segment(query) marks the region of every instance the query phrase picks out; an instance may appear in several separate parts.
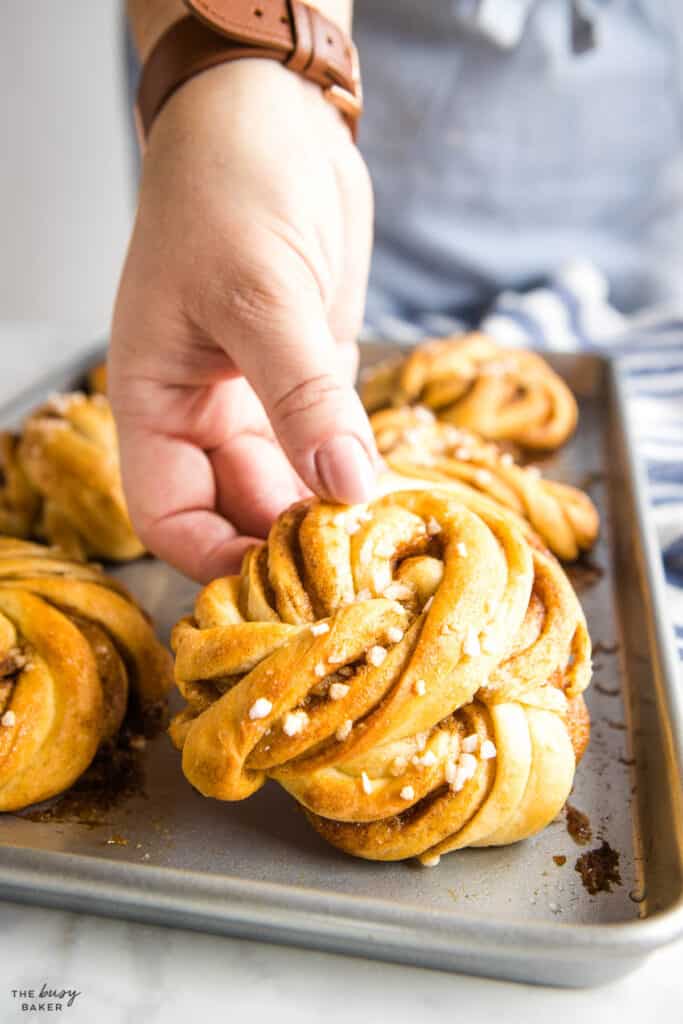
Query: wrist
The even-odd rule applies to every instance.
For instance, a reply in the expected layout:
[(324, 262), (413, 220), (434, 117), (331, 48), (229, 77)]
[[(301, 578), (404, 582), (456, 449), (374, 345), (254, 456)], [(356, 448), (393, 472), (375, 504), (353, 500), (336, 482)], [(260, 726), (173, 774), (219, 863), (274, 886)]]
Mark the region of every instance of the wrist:
[[(262, 7), (254, 7), (254, 0), (184, 0), (191, 13), (172, 24), (157, 41), (144, 64), (139, 87), (136, 110), (140, 141), (143, 148), (157, 116), (177, 91), (196, 93), (183, 87), (224, 64), (249, 64), (270, 61), (281, 65), (290, 74), (314, 83), (328, 103), (336, 109), (346, 121), (355, 139), (358, 119), (362, 111), (362, 97), (356, 50), (347, 33), (320, 11), (303, 0), (260, 0)], [(339, 5), (350, 0), (327, 0), (340, 13)], [(306, 92), (299, 83), (298, 91), (302, 96)]]
[(282, 153), (289, 146), (301, 147), (304, 141), (313, 139), (322, 151), (342, 143), (355, 148), (346, 122), (338, 110), (326, 101), (320, 88), (273, 61), (265, 59), (244, 59), (216, 66), (190, 79), (172, 95), (156, 118), (145, 156), (165, 150), (169, 156), (186, 142), (195, 159), (201, 153), (211, 162), (230, 146), (247, 142), (253, 151)]

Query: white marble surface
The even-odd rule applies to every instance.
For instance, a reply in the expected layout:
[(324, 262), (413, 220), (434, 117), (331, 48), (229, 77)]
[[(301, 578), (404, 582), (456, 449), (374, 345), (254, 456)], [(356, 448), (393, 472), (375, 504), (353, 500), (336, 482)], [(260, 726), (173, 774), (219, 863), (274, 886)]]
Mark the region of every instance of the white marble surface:
[[(619, 1020), (624, 1024), (662, 1015), (662, 1019), (680, 1021), (683, 1004), (683, 942), (662, 950), (627, 978), (602, 988), (577, 992), (557, 990), (471, 978), (320, 953), (99, 918), (90, 915), (0, 903), (0, 1022), (49, 1019), (52, 1015), (23, 1013), (11, 990), (48, 986), (79, 989), (81, 996), (58, 1018), (75, 1022), (154, 1024), (192, 1019), (211, 1020), (277, 1019), (277, 1024), (348, 1021), (412, 1024), (426, 1020), (494, 1021), (499, 1020), (562, 1024), (576, 1021)], [(65, 357), (69, 357), (100, 332), (55, 325), (0, 324), (0, 402)]]
[(89, 916), (0, 904), (3, 991), (0, 995), (0, 1021), (32, 1018), (17, 1011), (9, 989), (41, 985), (42, 981), (79, 989), (83, 993), (60, 1019), (79, 1024), (170, 1024), (177, 1021), (276, 1021), (280, 1024), (349, 1024), (421, 1024), (425, 1021), (564, 1024), (652, 1020), (680, 1021), (683, 992), (681, 977), (682, 946), (668, 948), (622, 981), (597, 989), (581, 991), (554, 990), (472, 978), (258, 943), (94, 918)]

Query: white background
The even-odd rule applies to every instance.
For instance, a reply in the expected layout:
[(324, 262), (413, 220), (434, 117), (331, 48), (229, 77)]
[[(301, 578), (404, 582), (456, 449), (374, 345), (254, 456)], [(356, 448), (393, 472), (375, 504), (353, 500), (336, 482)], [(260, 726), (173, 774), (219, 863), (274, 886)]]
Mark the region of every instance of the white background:
[(0, 319), (37, 319), (100, 327), (107, 324), (132, 217), (131, 155), (123, 87), (124, 68), (121, 36), (122, 0), (2, 0), (0, 14)]

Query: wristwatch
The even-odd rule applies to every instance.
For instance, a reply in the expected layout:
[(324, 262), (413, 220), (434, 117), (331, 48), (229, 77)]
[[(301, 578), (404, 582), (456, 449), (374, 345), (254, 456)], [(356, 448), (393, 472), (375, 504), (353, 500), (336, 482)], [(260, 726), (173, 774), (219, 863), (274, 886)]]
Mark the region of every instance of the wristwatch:
[(362, 111), (362, 92), (356, 48), (350, 38), (334, 23), (315, 8), (299, 0), (184, 0), (190, 13), (176, 22), (160, 37), (144, 64), (137, 96), (136, 118), (140, 143), (143, 148), (155, 118), (171, 95), (190, 78), (218, 64), (244, 58), (262, 58), (273, 59), (319, 85), (325, 98), (341, 111), (355, 139), (358, 121)]

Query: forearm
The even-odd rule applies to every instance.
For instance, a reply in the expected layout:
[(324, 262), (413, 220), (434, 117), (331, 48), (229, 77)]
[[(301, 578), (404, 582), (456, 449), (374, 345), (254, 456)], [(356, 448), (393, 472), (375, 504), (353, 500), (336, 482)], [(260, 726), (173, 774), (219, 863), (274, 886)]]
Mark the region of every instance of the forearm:
[[(370, 500), (377, 455), (370, 426), (350, 379), (357, 360), (356, 340), (362, 319), (371, 242), (372, 196), (366, 168), (340, 111), (326, 99), (320, 86), (271, 59), (224, 62), (176, 89), (156, 120), (145, 150), (137, 214), (113, 318), (108, 390), (117, 420), (124, 483), (134, 527), (148, 548), (202, 582), (233, 571), (256, 536), (265, 536), (275, 516), (309, 490), (346, 505)], [(159, 38), (186, 11), (180, 0), (127, 0), (132, 29), (143, 60)], [(318, 8), (347, 31), (352, 0), (319, 0)], [(149, 488), (151, 472), (163, 485)]]
[[(182, 0), (127, 0), (127, 13), (133, 36), (140, 59), (144, 61), (156, 42), (168, 27), (187, 13), (187, 9)], [(346, 31), (350, 32), (353, 5), (353, 0), (318, 0), (310, 6), (314, 6)], [(265, 3), (273, 0), (264, 0)]]

